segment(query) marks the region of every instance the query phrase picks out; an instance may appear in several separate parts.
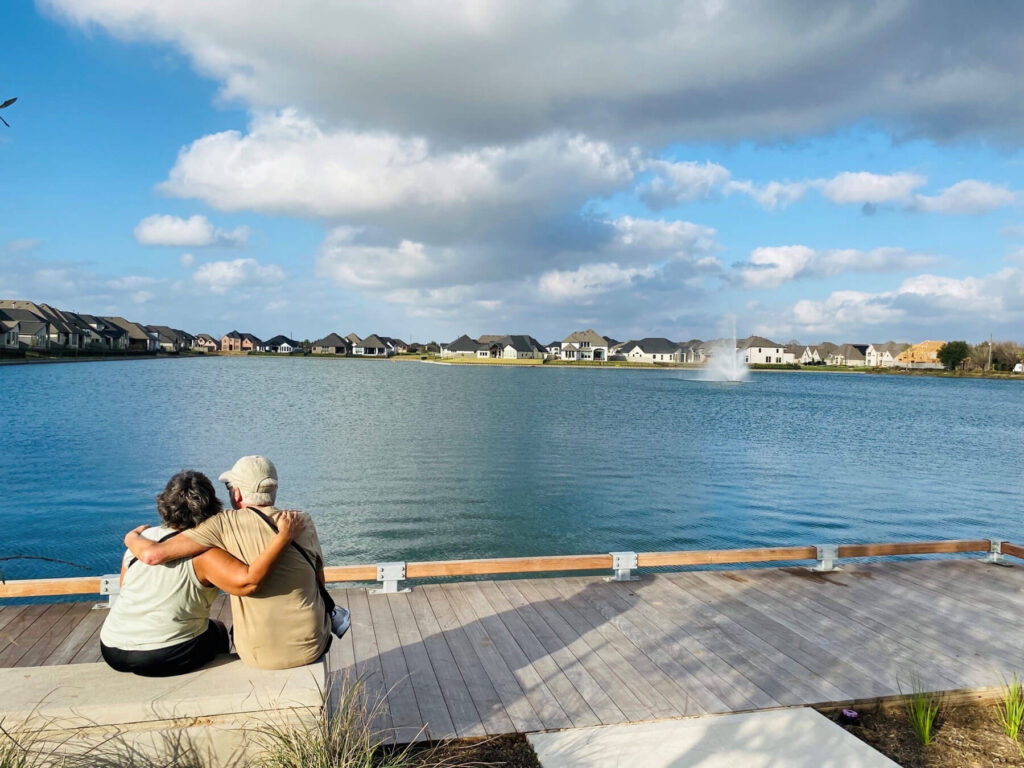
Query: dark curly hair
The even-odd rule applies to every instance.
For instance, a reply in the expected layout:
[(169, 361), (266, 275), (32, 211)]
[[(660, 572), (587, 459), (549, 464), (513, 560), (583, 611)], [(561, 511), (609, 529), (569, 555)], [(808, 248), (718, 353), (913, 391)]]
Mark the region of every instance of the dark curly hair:
[(179, 531), (193, 528), (222, 510), (222, 505), (209, 478), (201, 472), (190, 470), (184, 470), (174, 475), (168, 482), (164, 490), (156, 498), (157, 510), (167, 526)]

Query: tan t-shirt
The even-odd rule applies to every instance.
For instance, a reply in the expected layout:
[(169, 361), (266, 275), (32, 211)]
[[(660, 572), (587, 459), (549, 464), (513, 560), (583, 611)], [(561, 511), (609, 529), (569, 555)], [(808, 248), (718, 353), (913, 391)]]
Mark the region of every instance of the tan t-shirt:
[[(258, 591), (247, 597), (231, 596), (235, 646), (243, 662), (252, 666), (268, 669), (284, 669), (312, 663), (323, 654), (330, 635), (330, 623), (317, 586), (317, 574), (303, 556), (289, 544)], [(221, 548), (246, 563), (251, 563), (275, 536), (274, 532), (253, 510), (225, 510), (182, 534), (202, 545)], [(312, 521), (307, 516), (305, 528), (295, 540), (310, 556), (318, 568), (323, 566), (322, 550)], [(262, 508), (263, 513), (275, 521), (280, 511), (274, 508)]]

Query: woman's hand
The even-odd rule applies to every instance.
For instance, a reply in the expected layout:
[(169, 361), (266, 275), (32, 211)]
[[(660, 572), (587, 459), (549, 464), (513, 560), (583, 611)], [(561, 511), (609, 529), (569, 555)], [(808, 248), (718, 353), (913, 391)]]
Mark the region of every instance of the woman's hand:
[(300, 512), (293, 510), (288, 510), (280, 513), (276, 521), (277, 526), (280, 534), (284, 535), (289, 541), (293, 541), (306, 527), (306, 523), (304, 517)]
[(124, 543), (126, 547), (130, 547), (128, 541), (130, 536), (137, 535), (141, 535), (142, 532), (152, 526), (144, 524), (137, 527), (128, 532), (124, 539)]

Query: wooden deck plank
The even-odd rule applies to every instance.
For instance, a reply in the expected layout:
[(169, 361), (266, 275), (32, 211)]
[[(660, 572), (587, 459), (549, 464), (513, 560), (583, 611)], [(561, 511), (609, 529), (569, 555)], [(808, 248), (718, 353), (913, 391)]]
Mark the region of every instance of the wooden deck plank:
[(468, 687), (429, 603), (420, 589), (404, 596), (417, 625), (431, 666), (443, 697), (456, 735), (461, 738), (487, 735), (487, 733)]
[[(612, 670), (617, 680), (609, 689), (615, 694), (617, 703), (628, 715), (627, 708), (633, 709), (633, 702), (624, 695), (627, 691), (648, 714), (648, 718), (674, 717), (684, 714), (698, 714), (701, 710), (682, 687), (669, 677), (639, 648), (615, 626), (585, 601), (567, 601), (555, 587), (554, 580), (517, 581), (520, 591), (561, 616), (575, 632), (585, 639)], [(645, 686), (636, 686), (637, 679), (645, 680)]]
[(438, 594), (444, 597), (459, 620), (484, 670), (490, 679), (510, 718), (520, 732), (544, 729), (544, 721), (534, 705), (535, 696), (528, 695), (533, 692), (524, 691), (515, 673), (506, 662), (460, 590), (461, 584), (441, 584)]
[(414, 615), (405, 592), (387, 596), (398, 633), (398, 639), (409, 670), (409, 677), (420, 714), (422, 723), (426, 728), (424, 736), (434, 740), (455, 737), (457, 732)]
[[(358, 683), (353, 637), (354, 633), (350, 628), (342, 638), (332, 638), (331, 646), (328, 652), (328, 673), (326, 698), (332, 714), (337, 712), (346, 698), (353, 697), (367, 705), (372, 707), (364, 690), (352, 690)], [(348, 589), (333, 589), (328, 591), (336, 605), (349, 610)]]
[(739, 623), (743, 625), (792, 658), (797, 658), (815, 674), (828, 679), (852, 698), (874, 695), (877, 683), (869, 677), (849, 668), (843, 659), (817, 645), (789, 627), (766, 614), (737, 600), (727, 592), (727, 585), (715, 582), (715, 577), (726, 583), (728, 579), (720, 572), (702, 572), (694, 571), (694, 575), (704, 579), (702, 598)]
[(635, 675), (628, 663), (607, 639), (577, 616), (575, 625), (572, 617), (568, 618), (534, 590), (537, 582), (526, 581), (504, 582), (500, 586), (504, 592), (515, 591), (550, 628), (557, 638), (580, 663), (605, 691), (615, 696), (615, 704), (622, 712), (627, 721), (649, 719), (659, 716), (653, 713), (660, 711), (678, 712), (668, 701), (659, 695), (654, 706), (647, 706), (642, 699), (652, 698), (644, 692), (633, 691), (626, 682)]
[(7, 634), (4, 629), (16, 619), (28, 606), (24, 605), (10, 605), (0, 607), (0, 649)]
[(553, 696), (574, 727), (598, 725), (602, 722), (572, 682), (565, 674), (527, 624), (493, 582), (475, 582), (472, 587), (489, 606), (491, 611), (502, 623), (521, 650), (524, 657)]
[[(18, 638), (48, 607), (44, 604), (14, 606), (20, 610), (13, 614), (13, 618), (0, 633), (0, 666), (16, 666), (13, 660), (19, 646), (17, 642)], [(21, 652), (16, 655), (20, 658)], [(6, 659), (12, 659), (9, 663)]]
[[(106, 609), (92, 609), (90, 603), (90, 611), (80, 619), (71, 631), (41, 664), (44, 666), (70, 664), (75, 657), (100, 629), (108, 613)], [(95, 641), (98, 647), (98, 637)]]
[(666, 612), (637, 596), (630, 583), (607, 583), (603, 592), (614, 597), (627, 607), (627, 612), (641, 616), (659, 631), (667, 641), (669, 649), (678, 648), (685, 649), (704, 665), (713, 677), (704, 674), (705, 685), (722, 699), (731, 710), (776, 707), (781, 703), (741, 671), (748, 664), (738, 667), (733, 664), (738, 658), (728, 654), (728, 650), (717, 636), (705, 644), (694, 630), (692, 622), (687, 620), (676, 621), (669, 617)]
[(44, 639), (61, 618), (68, 612), (73, 604), (67, 603), (52, 603), (47, 605), (41, 606), (43, 610), (36, 612), (27, 611), (21, 614), (22, 627), (20, 632), (11, 641), (5, 650), (0, 653), (0, 667), (17, 667), (21, 658), (32, 652), (34, 647)]
[(726, 712), (735, 706), (741, 709), (751, 708), (751, 702), (738, 690), (727, 691), (725, 684), (694, 653), (686, 644), (667, 639), (660, 630), (638, 611), (630, 610), (630, 606), (620, 600), (603, 582), (586, 584), (579, 588), (565, 580), (560, 580), (552, 585), (567, 599), (581, 599), (593, 606), (604, 618), (626, 636), (671, 679), (678, 683), (702, 712)]
[(455, 663), (463, 678), (486, 732), (491, 735), (516, 731), (515, 727), (493, 683), (483, 667), (473, 645), (473, 641), (466, 633), (462, 624), (438, 585), (429, 585), (413, 591), (412, 602), (416, 606), (422, 596), (436, 620)]
[(47, 659), (61, 644), (92, 609), (90, 604), (84, 603), (73, 603), (51, 626), (49, 630), (39, 637), (26, 654), (18, 660), (17, 665), (23, 667), (44, 665)]
[(424, 720), (419, 710), (409, 670), (399, 638), (396, 624), (390, 606), (390, 595), (369, 595), (369, 605), (380, 663), (382, 668), (396, 742), (405, 743), (419, 738)]
[(657, 607), (680, 622), (690, 622), (699, 637), (705, 638), (708, 644), (717, 642), (720, 654), (781, 704), (787, 705), (801, 703), (811, 700), (834, 700), (842, 697), (843, 692), (827, 681), (814, 678), (808, 669), (738, 624), (714, 610), (673, 580), (667, 577), (660, 580), (656, 589), (649, 589), (654, 583), (637, 585), (636, 593), (644, 599), (652, 599)]
[[(903, 674), (920, 660), (920, 648), (910, 648), (904, 643), (905, 639), (882, 622), (855, 614), (825, 599), (819, 602), (812, 599), (814, 590), (807, 587), (797, 590), (791, 589), (783, 590), (774, 582), (761, 578), (754, 583), (752, 589), (768, 598), (783, 601), (794, 610), (818, 615), (823, 628), (844, 644), (844, 648), (852, 650), (860, 657), (864, 653), (871, 654), (881, 662), (886, 663), (891, 673)], [(922, 673), (922, 678), (925, 683), (933, 682), (937, 689), (951, 689), (959, 686), (963, 670), (947, 657), (939, 655), (933, 659), (927, 674)], [(822, 701), (838, 698), (832, 695), (818, 699)]]
[(508, 582), (494, 582), (493, 586), (519, 615), (545, 650), (586, 701), (602, 724), (622, 723), (627, 718), (601, 685), (591, 674), (583, 663), (574, 654), (569, 644), (564, 643), (553, 629), (528, 600)]
[(351, 616), (351, 626), (349, 631), (352, 635), (353, 649), (357, 679), (361, 680), (366, 694), (366, 698), (374, 714), (373, 726), (376, 731), (390, 734), (392, 730), (392, 719), (390, 713), (389, 693), (385, 682), (366, 590), (361, 588), (349, 591), (348, 600)]

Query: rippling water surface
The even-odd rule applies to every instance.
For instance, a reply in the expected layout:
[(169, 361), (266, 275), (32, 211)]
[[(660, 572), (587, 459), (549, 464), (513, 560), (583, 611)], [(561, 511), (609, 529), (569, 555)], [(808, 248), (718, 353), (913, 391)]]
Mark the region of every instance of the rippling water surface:
[[(263, 453), (275, 460), (281, 477), (279, 505), (306, 509), (314, 515), (329, 563), (800, 544), (830, 542), (999, 536), (1020, 539), (1024, 470), (1024, 386), (1019, 382), (825, 374), (756, 373), (741, 387), (710, 384), (682, 371), (464, 367), (362, 360), (215, 358), (0, 367), (0, 556), (39, 555), (75, 561), (92, 574), (116, 568), (125, 529), (156, 519), (153, 498), (174, 471), (195, 467), (214, 478), (242, 454)], [(1, 564), (8, 578), (78, 575), (78, 568), (29, 560), (8, 560)]]

